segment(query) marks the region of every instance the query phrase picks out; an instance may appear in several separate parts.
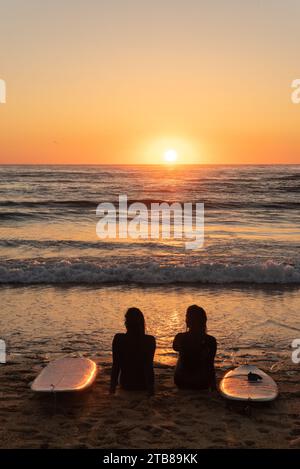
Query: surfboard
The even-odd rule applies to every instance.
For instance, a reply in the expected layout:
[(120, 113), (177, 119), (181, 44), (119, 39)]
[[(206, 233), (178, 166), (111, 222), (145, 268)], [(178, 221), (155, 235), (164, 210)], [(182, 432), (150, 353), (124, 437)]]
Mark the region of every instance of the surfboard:
[[(236, 401), (249, 401), (264, 402), (271, 401), (277, 398), (278, 394), (278, 387), (274, 380), (266, 373), (254, 365), (242, 365), (226, 373), (222, 380), (221, 380), (219, 388), (221, 393), (225, 398)], [(250, 372), (250, 378), (248, 376)]]
[(36, 378), (31, 385), (32, 392), (77, 392), (85, 389), (92, 385), (96, 378), (97, 372), (97, 366), (95, 362), (86, 358), (82, 358), (64, 357), (51, 362), (44, 368)]

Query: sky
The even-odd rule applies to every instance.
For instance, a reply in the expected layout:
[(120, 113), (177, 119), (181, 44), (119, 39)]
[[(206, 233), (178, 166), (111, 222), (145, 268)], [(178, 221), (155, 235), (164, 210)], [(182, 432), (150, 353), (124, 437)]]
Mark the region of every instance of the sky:
[(0, 0), (0, 79), (5, 80), (7, 89), (6, 104), (0, 104), (0, 163), (27, 164), (101, 164), (162, 163), (164, 151), (172, 149), (178, 153), (178, 163), (217, 164), (300, 163), (300, 106), (291, 102), (291, 82), (300, 76), (299, 46), (300, 42), (300, 2), (296, 0), (209, 0), (106, 0)]

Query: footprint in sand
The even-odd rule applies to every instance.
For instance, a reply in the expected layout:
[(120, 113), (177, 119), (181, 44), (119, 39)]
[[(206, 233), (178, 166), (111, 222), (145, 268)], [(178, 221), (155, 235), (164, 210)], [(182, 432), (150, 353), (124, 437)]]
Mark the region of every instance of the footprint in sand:
[(252, 447), (256, 445), (256, 442), (252, 440), (246, 440), (242, 443), (244, 443), (243, 446), (250, 447), (248, 446)]
[(223, 438), (217, 437), (219, 438), (214, 438), (212, 441), (215, 443), (219, 443), (226, 444), (226, 440)]
[(108, 418), (110, 419), (105, 419), (104, 422), (104, 424), (109, 425), (111, 425), (119, 423), (119, 419), (114, 419)]
[(261, 433), (265, 434), (270, 433), (270, 430), (266, 428), (258, 428), (258, 431)]
[(224, 432), (224, 429), (220, 427), (213, 427), (209, 430), (212, 432)]
[(290, 433), (291, 436), (296, 436), (296, 437), (300, 436), (300, 428), (295, 428), (291, 430)]
[(147, 432), (152, 433), (150, 434), (156, 437), (160, 437), (163, 433), (163, 429), (159, 427), (150, 425), (146, 425), (146, 426), (141, 427), (141, 429)]

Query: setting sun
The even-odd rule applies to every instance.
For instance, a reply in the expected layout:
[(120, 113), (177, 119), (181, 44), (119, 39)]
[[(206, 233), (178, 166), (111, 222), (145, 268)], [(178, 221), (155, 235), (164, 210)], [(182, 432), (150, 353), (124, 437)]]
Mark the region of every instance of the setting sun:
[(175, 163), (178, 157), (178, 156), (177, 152), (173, 149), (169, 149), (165, 151), (163, 156), (166, 163)]
[(189, 135), (183, 135), (179, 136), (173, 135), (162, 135), (164, 136), (153, 137), (146, 140), (141, 140), (135, 150), (135, 159), (140, 158), (142, 164), (162, 164), (166, 165), (185, 164), (195, 164), (204, 163), (208, 160), (207, 155), (208, 154), (202, 143), (200, 150), (199, 143), (194, 141)]

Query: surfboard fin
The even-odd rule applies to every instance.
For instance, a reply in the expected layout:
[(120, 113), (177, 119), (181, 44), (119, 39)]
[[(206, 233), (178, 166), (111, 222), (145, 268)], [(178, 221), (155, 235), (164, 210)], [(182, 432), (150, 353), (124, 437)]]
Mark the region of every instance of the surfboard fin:
[(248, 381), (256, 382), (262, 380), (263, 378), (259, 375), (255, 373), (249, 372), (248, 375)]

